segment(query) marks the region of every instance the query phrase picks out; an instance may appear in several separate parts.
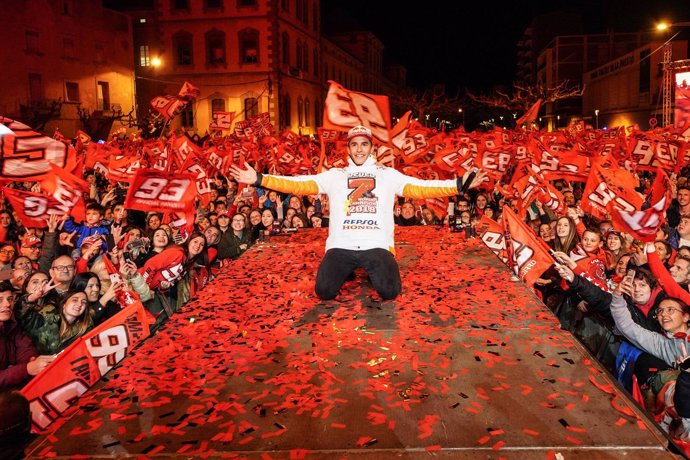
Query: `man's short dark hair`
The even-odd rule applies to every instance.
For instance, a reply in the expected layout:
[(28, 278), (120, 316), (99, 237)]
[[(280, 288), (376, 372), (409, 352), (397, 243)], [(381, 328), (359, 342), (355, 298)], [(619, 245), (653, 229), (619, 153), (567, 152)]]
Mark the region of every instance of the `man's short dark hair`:
[(0, 293), (10, 291), (14, 292), (16, 290), (15, 289), (9, 281), (1, 281), (0, 284)]
[(677, 187), (677, 192), (681, 190), (683, 190), (690, 191), (690, 184), (684, 184)]
[(91, 202), (87, 204), (86, 208), (87, 212), (89, 210), (94, 210), (98, 212), (102, 215), (104, 215), (105, 211), (103, 206), (99, 203), (95, 202)]

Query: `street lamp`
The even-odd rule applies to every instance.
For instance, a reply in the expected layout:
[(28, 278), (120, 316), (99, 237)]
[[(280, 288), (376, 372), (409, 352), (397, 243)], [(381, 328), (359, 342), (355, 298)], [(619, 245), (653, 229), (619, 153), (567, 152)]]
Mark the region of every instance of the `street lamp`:
[(557, 129), (560, 128), (560, 115), (557, 115), (557, 125), (556, 127)]
[(160, 57), (156, 56), (151, 59), (151, 64), (154, 68), (158, 68), (162, 63)]
[(595, 117), (596, 122), (595, 129), (598, 129), (598, 125), (599, 125), (598, 121), (599, 115), (599, 109), (594, 109)]
[(462, 108), (460, 108), (459, 107), (458, 112), (462, 114), (462, 123), (463, 131), (465, 128), (465, 114)]

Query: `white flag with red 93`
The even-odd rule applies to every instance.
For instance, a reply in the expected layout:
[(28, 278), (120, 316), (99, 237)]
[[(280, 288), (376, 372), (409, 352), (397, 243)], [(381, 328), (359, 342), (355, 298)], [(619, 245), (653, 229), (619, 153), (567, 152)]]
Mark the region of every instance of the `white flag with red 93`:
[(387, 96), (375, 95), (350, 91), (337, 83), (329, 80), (330, 85), (325, 104), (323, 123), (324, 129), (333, 129), (341, 131), (347, 131), (354, 126), (361, 125), (370, 129), (374, 138), (385, 145), (390, 143), (390, 130), (391, 126), (390, 119), (389, 100)]
[(147, 211), (159, 211), (163, 210), (178, 211), (193, 208), (197, 193), (196, 186), (196, 175), (188, 173), (177, 173), (173, 174), (150, 169), (144, 170), (138, 170), (129, 188), (125, 204), (125, 208)]

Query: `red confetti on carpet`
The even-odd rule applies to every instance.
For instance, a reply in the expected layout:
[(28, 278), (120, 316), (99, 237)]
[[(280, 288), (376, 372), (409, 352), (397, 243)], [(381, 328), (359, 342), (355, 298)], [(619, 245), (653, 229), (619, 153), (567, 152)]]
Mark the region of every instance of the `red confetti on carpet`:
[(547, 458), (564, 450), (586, 449), (600, 456), (638, 455), (647, 458), (667, 458), (666, 444), (658, 432), (569, 334), (562, 331), (550, 311), (481, 243), (440, 228), (418, 227), (396, 229), (397, 254), (403, 281), (403, 292), (396, 300), (382, 302), (362, 272), (346, 283), (336, 301), (321, 302), (314, 294), (315, 275), (324, 250), (325, 230), (305, 230), (258, 245), (223, 270), (203, 292), (79, 400), (48, 436), (37, 439), (28, 450), (29, 457), (112, 456), (122, 458), (253, 458), (257, 459), (425, 457), (444, 454), (444, 458), (487, 456)]

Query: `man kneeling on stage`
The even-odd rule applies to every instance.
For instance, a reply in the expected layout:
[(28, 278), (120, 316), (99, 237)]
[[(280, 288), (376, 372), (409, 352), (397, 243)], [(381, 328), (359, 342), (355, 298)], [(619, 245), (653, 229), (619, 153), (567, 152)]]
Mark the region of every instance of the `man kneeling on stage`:
[(402, 291), (399, 269), (394, 257), (394, 205), (396, 196), (417, 199), (453, 196), (484, 181), (486, 176), (485, 171), (479, 171), (469, 185), (463, 188), (463, 183), (468, 177), (446, 180), (423, 180), (407, 176), (392, 168), (376, 165), (371, 130), (363, 126), (356, 126), (348, 132), (349, 165), (344, 168), (334, 168), (316, 175), (285, 177), (257, 173), (247, 162), (244, 170), (232, 165), (230, 172), (238, 182), (297, 195), (328, 194), (330, 205), (329, 235), (326, 242), (326, 253), (318, 269), (315, 290), (319, 298), (326, 300), (335, 298), (342, 285), (356, 268), (365, 268), (374, 287), (384, 300), (395, 298)]

